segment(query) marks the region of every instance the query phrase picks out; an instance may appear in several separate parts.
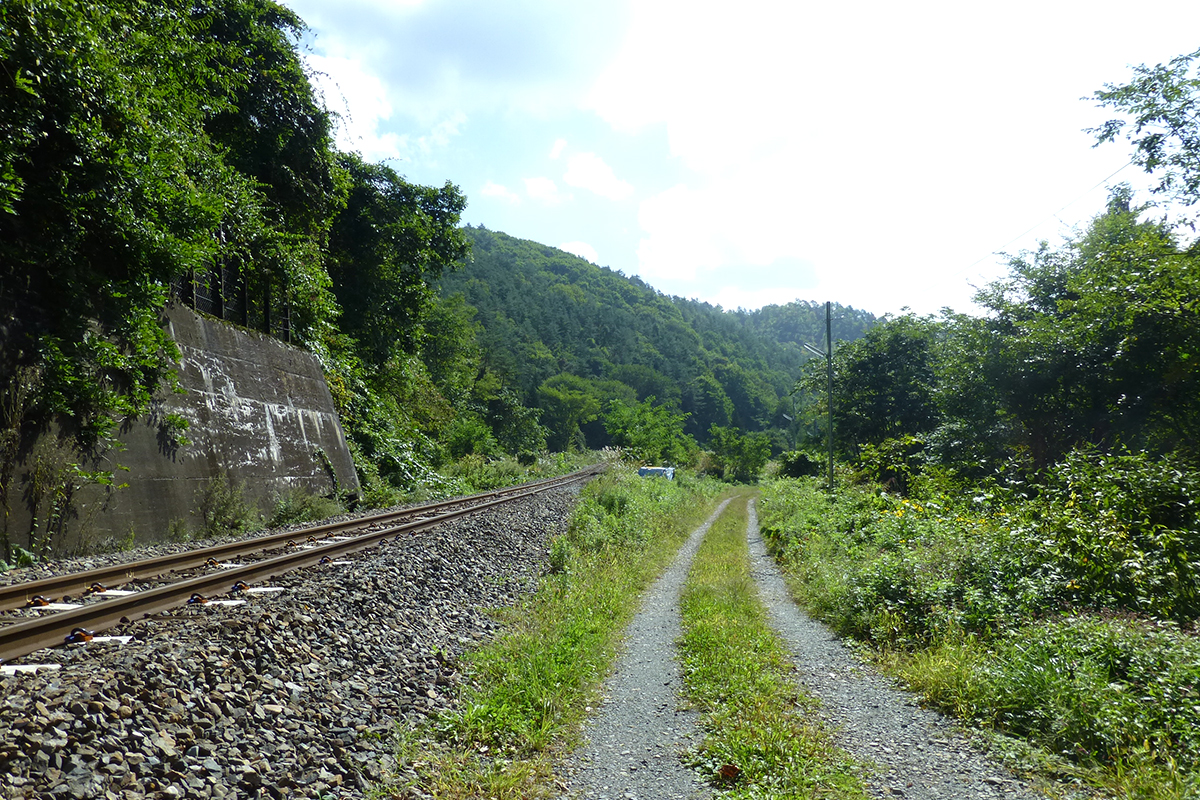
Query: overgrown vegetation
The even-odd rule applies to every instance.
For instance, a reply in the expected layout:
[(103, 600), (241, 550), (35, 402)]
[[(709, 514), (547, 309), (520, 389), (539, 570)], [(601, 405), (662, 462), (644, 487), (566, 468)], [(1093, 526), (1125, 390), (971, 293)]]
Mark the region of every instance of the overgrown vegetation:
[(832, 741), (815, 712), (816, 701), (800, 692), (785, 647), (771, 630), (752, 575), (746, 539), (746, 495), (736, 498), (704, 537), (681, 597), (684, 633), (679, 646), (687, 696), (702, 713), (706, 735), (694, 761), (726, 797), (866, 797), (854, 763)]
[[(1200, 795), (1200, 763), (1194, 731), (1200, 726), (1197, 559), (1200, 543), (1200, 261), (1191, 211), (1172, 223), (1122, 186), (1114, 190), (1104, 211), (1058, 248), (1048, 244), (1010, 259), (1010, 274), (977, 294), (985, 317), (903, 315), (836, 349), (834, 416), (843, 465), (837, 501), (821, 493), (813, 480), (775, 482), (767, 490), (763, 511), (771, 539), (801, 601), (842, 633), (863, 640), (934, 703), (985, 728), (1022, 738), (1041, 751), (1031, 761), (1071, 781), (1098, 785), (1114, 796), (1162, 798)], [(1094, 131), (1103, 143), (1124, 134), (1135, 148), (1134, 160), (1160, 179), (1157, 190), (1186, 208), (1200, 202), (1200, 128), (1193, 112), (1200, 95), (1199, 51), (1153, 68), (1139, 67), (1131, 84), (1097, 91), (1095, 99), (1125, 116)], [(815, 395), (826, 377), (813, 371), (803, 382)]]
[(196, 514), (200, 537), (217, 538), (230, 535), (239, 535), (258, 530), (263, 527), (263, 518), (257, 507), (246, 498), (244, 483), (231, 479), (225, 472), (220, 472), (197, 493), (197, 509)]
[(266, 523), (267, 527), (281, 527), (309, 521), (323, 520), (341, 513), (346, 509), (335, 499), (314, 494), (300, 487), (295, 487), (279, 493), (275, 497), (271, 514)]
[(981, 488), (944, 484), (923, 475), (905, 498), (870, 485), (845, 487), (834, 501), (813, 480), (773, 482), (764, 489), (763, 527), (801, 602), (840, 633), (866, 641), (932, 703), (985, 728), (1029, 739), (1048, 753), (1060, 776), (1097, 783), (1120, 793), (1137, 784), (1200, 788), (1200, 755), (1193, 731), (1200, 730), (1200, 644), (1189, 629), (1196, 616), (1192, 556), (1200, 542), (1197, 474), (1142, 455), (1075, 455), (1048, 471), (1045, 482), (1036, 486), (993, 483)]
[[(683, 433), (707, 446), (712, 426), (765, 435), (775, 453), (806, 432), (789, 397), (802, 363), (809, 358), (801, 344), (821, 341), (825, 332), (823, 304), (798, 302), (751, 311), (726, 311), (708, 304), (661, 294), (635, 277), (628, 277), (552, 247), (478, 227), (467, 227), (463, 233), (473, 242), (473, 261), (440, 277), (439, 286), (446, 297), (460, 297), (478, 327), (484, 370), (511, 387), (524, 406), (539, 409), (551, 449), (623, 446), (624, 410), (649, 403), (658, 414), (682, 416)], [(876, 320), (872, 314), (835, 304), (833, 332), (835, 339), (855, 340)], [(666, 460), (679, 465), (696, 450), (660, 454), (652, 447), (646, 461)]]
[(597, 691), (615, 656), (620, 636), (635, 612), (640, 594), (670, 561), (683, 541), (707, 514), (719, 489), (715, 483), (686, 478), (672, 482), (639, 480), (630, 468), (617, 466), (585, 488), (567, 534), (552, 544), (557, 569), (544, 577), (537, 593), (502, 615), (509, 625), (503, 637), (467, 657), (471, 684), (458, 700), (458, 710), (419, 730), (401, 731), (397, 757), (418, 776), (414, 784), (378, 787), (379, 796), (408, 796), (412, 792), (443, 797), (520, 798), (555, 795), (551, 780), (552, 757), (559, 748), (573, 744), (578, 728), (598, 699)]

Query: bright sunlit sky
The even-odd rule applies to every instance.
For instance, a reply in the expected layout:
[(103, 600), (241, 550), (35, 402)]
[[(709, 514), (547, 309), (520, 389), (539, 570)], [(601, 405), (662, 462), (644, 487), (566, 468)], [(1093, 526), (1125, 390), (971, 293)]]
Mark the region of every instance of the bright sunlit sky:
[(1086, 98), (1106, 83), (1126, 83), (1135, 64), (1156, 64), (1200, 48), (1200, 4), (1192, 0), (1009, 0), (1005, 2), (816, 2), (665, 0), (284, 0), (313, 28), (305, 52), (330, 109), (342, 115), (338, 143), (425, 185), (456, 184), (469, 200), (463, 221), (555, 246), (642, 279), (663, 292), (710, 301), (728, 309), (802, 300), (838, 302), (874, 312), (972, 310), (972, 291), (1006, 272), (1002, 256), (1061, 238), (1102, 208), (1111, 184), (1149, 185), (1124, 141), (1095, 148), (1087, 129), (1114, 115)]

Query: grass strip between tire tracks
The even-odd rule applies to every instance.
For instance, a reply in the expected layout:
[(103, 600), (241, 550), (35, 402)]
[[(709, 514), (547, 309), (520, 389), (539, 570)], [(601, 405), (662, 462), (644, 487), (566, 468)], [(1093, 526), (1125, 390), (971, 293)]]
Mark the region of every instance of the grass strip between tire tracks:
[(631, 469), (615, 467), (585, 489), (567, 534), (551, 543), (551, 562), (556, 571), (544, 577), (540, 589), (518, 607), (500, 613), (508, 628), (503, 635), (465, 658), (471, 684), (458, 699), (456, 710), (417, 728), (399, 730), (393, 780), (372, 789), (372, 797), (523, 798), (556, 796), (553, 769), (555, 757), (575, 744), (579, 729), (598, 699), (599, 688), (616, 657), (621, 636), (639, 607), (642, 593), (669, 563), (690, 533), (711, 513), (720, 485), (683, 476), (673, 482), (639, 479)]
[(827, 730), (815, 719), (816, 700), (802, 693), (792, 676), (793, 668), (783, 645), (772, 630), (752, 576), (746, 538), (747, 516), (745, 497), (734, 500), (709, 531), (698, 552), (682, 596), (684, 634), (680, 646), (687, 695), (702, 714), (706, 737), (695, 759), (697, 766), (712, 776), (715, 785), (728, 790), (727, 797), (825, 797), (854, 798), (866, 797), (858, 772), (859, 766), (833, 743)]

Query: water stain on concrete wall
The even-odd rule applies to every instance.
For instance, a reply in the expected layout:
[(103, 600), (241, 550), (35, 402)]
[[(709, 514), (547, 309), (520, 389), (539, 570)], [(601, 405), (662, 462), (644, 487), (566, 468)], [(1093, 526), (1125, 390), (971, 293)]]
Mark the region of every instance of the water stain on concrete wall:
[[(89, 543), (126, 540), (132, 531), (137, 541), (161, 540), (182, 524), (196, 529), (198, 499), (218, 475), (243, 488), (245, 498), (268, 513), (274, 497), (296, 487), (318, 495), (357, 494), (358, 480), (328, 385), (314, 355), (265, 335), (202, 316), (180, 305), (167, 312), (169, 331), (182, 352), (178, 371), (181, 393), (164, 392), (149, 414), (127, 426), (120, 436), (127, 449), (110, 457), (109, 468), (120, 465), (115, 479), (125, 486), (106, 498), (99, 492), (88, 492), (82, 500), (79, 518), (84, 540), (65, 543), (70, 550)], [(186, 444), (179, 444), (174, 436), (164, 434), (168, 417), (187, 419)]]

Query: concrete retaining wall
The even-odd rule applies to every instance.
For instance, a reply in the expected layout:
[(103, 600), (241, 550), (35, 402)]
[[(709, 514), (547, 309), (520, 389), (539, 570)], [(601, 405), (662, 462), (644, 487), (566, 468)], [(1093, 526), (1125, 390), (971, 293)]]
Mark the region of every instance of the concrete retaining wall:
[[(80, 499), (79, 517), (56, 549), (77, 550), (130, 539), (145, 542), (160, 540), (187, 527), (194, 532), (201, 528), (197, 510), (200, 499), (216, 477), (225, 475), (231, 484), (243, 486), (243, 495), (269, 516), (275, 496), (296, 486), (318, 495), (359, 492), (357, 477), (325, 378), (315, 358), (309, 353), (258, 333), (200, 316), (184, 306), (168, 309), (168, 330), (180, 349), (179, 381), (182, 393), (165, 393), (147, 416), (125, 427), (120, 436), (127, 449), (112, 456), (108, 468), (120, 465), (115, 482), (128, 485), (108, 495), (90, 488)], [(171, 414), (188, 420), (187, 444), (177, 444), (162, 423)]]

